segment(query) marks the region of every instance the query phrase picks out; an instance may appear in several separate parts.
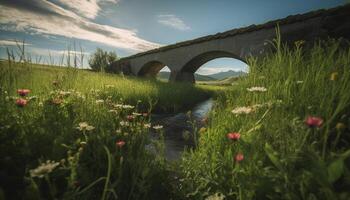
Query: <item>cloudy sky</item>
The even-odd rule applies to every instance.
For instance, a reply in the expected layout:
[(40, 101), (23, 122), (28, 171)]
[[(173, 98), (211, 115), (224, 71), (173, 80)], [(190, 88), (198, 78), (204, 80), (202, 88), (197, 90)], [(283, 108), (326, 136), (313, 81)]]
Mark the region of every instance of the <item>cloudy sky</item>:
[[(32, 59), (42, 57), (44, 61), (49, 54), (58, 61), (68, 50), (82, 52), (87, 57), (98, 47), (109, 51), (114, 50), (122, 57), (174, 43), (249, 25), (263, 23), (267, 21), (322, 8), (329, 8), (344, 4), (346, 0), (269, 0), (263, 1), (257, 0), (170, 0), (34, 0), (0, 0), (0, 57), (6, 58), (6, 49), (16, 49), (16, 41), (25, 41), (24, 45), (27, 53), (31, 55)], [(202, 74), (209, 74), (231, 69), (236, 70), (247, 70), (244, 63), (231, 59), (223, 58), (210, 61), (197, 71)]]

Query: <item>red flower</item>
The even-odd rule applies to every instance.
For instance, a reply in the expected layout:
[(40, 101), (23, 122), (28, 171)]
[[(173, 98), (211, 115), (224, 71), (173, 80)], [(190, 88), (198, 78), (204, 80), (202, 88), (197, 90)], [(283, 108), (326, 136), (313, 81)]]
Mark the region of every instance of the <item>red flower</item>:
[(20, 96), (25, 96), (30, 93), (30, 90), (28, 89), (18, 89), (17, 92)]
[(235, 160), (236, 162), (240, 162), (244, 159), (244, 155), (242, 153), (238, 153), (237, 155), (236, 153)]
[(125, 145), (125, 141), (121, 140), (120, 140), (116, 142), (116, 146), (120, 148), (121, 148)]
[(310, 116), (308, 116), (305, 121), (305, 124), (309, 126), (310, 127), (318, 127), (322, 126), (323, 122), (323, 119), (318, 117)]
[(128, 115), (127, 118), (128, 121), (130, 121), (134, 120), (135, 117), (132, 115)]
[(235, 141), (239, 140), (240, 136), (240, 133), (236, 132), (231, 132), (233, 133), (228, 133), (227, 136), (228, 139)]
[(28, 100), (20, 98), (16, 100), (16, 105), (20, 107), (24, 107), (28, 102)]

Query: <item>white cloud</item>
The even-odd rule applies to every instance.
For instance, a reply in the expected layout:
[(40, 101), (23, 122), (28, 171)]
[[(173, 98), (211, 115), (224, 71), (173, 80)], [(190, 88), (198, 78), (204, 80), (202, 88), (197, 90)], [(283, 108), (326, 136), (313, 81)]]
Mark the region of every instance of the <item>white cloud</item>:
[[(32, 55), (47, 56), (51, 55), (54, 56), (68, 55), (68, 50), (56, 50), (48, 49), (33, 47), (28, 47), (27, 49)], [(90, 55), (90, 53), (89, 52), (81, 51), (83, 52), (79, 51), (70, 50), (69, 53), (69, 54), (74, 56), (75, 53), (78, 56), (83, 55)]]
[(0, 3), (0, 11), (0, 30), (7, 30), (25, 32), (31, 34), (53, 35), (92, 41), (115, 47), (137, 51), (144, 51), (159, 47), (159, 44), (153, 43), (140, 38), (136, 35), (136, 31), (118, 28), (106, 25), (98, 24), (90, 21), (85, 18), (79, 16), (73, 12), (65, 9), (53, 3), (42, 0), (32, 0), (32, 2), (28, 2), (23, 0), (15, 0), (5, 3)]
[(119, 2), (116, 0), (58, 0), (60, 1), (58, 2), (67, 7), (73, 11), (87, 18), (92, 19), (96, 18), (101, 9), (101, 5), (107, 3), (111, 3), (115, 4)]
[(32, 44), (28, 43), (27, 43), (23, 41), (13, 40), (0, 40), (0, 46), (15, 46), (20, 45), (18, 46), (26, 45), (24, 46), (30, 45)]
[(192, 29), (187, 25), (185, 24), (183, 20), (182, 20), (176, 16), (171, 14), (166, 14), (168, 15), (159, 15), (157, 16), (158, 20), (157, 19), (158, 23), (163, 24), (163, 25), (171, 27), (175, 29), (183, 31)]

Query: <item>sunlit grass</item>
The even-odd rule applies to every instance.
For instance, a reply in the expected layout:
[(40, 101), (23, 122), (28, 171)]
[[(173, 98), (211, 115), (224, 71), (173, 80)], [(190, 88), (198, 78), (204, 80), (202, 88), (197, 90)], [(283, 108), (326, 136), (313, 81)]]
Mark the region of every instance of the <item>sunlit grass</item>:
[[(218, 96), (215, 107), (209, 118), (209, 123), (206, 131), (201, 133), (198, 150), (185, 156), (182, 165), (184, 185), (183, 189), (190, 199), (200, 199), (220, 193), (230, 199), (350, 199), (349, 190), (350, 184), (349, 168), (350, 144), (349, 130), (350, 124), (350, 51), (348, 47), (341, 47), (338, 41), (330, 40), (316, 45), (311, 49), (304, 49), (301, 42), (292, 48), (282, 47), (277, 39), (275, 43), (277, 51), (259, 60), (253, 59), (249, 60), (250, 71), (249, 76), (239, 81), (223, 94)], [(236, 141), (229, 140), (227, 134), (233, 132), (240, 133), (240, 139)], [(237, 154), (245, 155), (242, 161), (237, 160)]]

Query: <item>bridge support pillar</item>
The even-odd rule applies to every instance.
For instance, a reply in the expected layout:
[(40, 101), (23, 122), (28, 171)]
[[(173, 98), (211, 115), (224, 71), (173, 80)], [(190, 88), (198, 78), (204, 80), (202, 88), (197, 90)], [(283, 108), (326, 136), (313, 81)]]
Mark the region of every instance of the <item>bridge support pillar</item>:
[(170, 77), (169, 81), (172, 82), (184, 82), (195, 83), (195, 80), (194, 73), (188, 72), (175, 71), (171, 71)]

